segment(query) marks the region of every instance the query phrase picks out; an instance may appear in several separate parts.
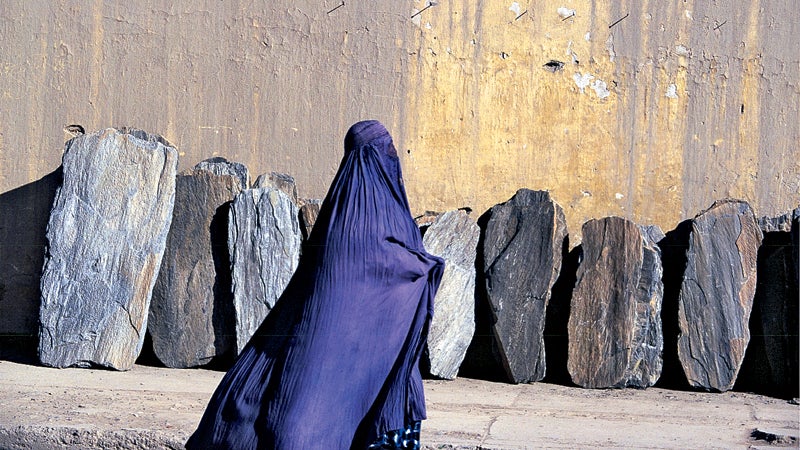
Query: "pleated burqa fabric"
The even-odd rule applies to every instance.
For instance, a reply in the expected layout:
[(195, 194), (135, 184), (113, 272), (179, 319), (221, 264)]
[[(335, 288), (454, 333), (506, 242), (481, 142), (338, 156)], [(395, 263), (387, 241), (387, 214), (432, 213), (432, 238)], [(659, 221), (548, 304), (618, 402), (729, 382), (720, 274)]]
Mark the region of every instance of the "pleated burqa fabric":
[(433, 310), (433, 299), (443, 273), (444, 261), (424, 251), (420, 233), (411, 217), (398, 158), (389, 133), (378, 121), (365, 121), (352, 126), (345, 139), (345, 155), (321, 209), (298, 268), (280, 299), (219, 385), (197, 429), (185, 446), (190, 449), (210, 448), (261, 449), (364, 449), (387, 431), (403, 428), (407, 422), (425, 419), (425, 403), (418, 363)]

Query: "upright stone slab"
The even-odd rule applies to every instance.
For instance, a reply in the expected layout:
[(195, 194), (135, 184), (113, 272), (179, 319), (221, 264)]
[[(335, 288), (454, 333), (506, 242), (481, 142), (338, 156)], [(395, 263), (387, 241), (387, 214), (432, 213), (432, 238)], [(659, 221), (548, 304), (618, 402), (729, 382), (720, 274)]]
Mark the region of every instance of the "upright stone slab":
[(300, 209), (301, 230), (304, 241), (308, 239), (319, 214), (322, 200), (316, 199), (305, 199)]
[(541, 380), (545, 374), (545, 349), (543, 339), (546, 309), (551, 293), (551, 289), (558, 276), (562, 258), (562, 246), (567, 233), (566, 224), (562, 208), (551, 199), (548, 192), (520, 189), (508, 202), (490, 208), (482, 249), (486, 294), (494, 316), (493, 332), (500, 350), (503, 365), (510, 381), (517, 383)]
[(583, 257), (577, 272), (577, 279), (571, 302), (568, 329), (569, 340), (568, 369), (573, 382), (585, 388), (613, 388), (632, 387), (643, 388), (654, 385), (661, 373), (663, 338), (660, 313), (663, 298), (662, 269), (660, 251), (656, 243), (665, 237), (658, 226), (641, 227), (619, 216), (587, 221), (582, 228), (582, 245)]
[(732, 388), (740, 368), (750, 337), (748, 325), (756, 286), (757, 254), (762, 238), (762, 234), (752, 210), (746, 202), (735, 200), (716, 201), (712, 207), (695, 217), (692, 221), (686, 267), (679, 297), (679, 319), (678, 356), (688, 381), (692, 386), (715, 391), (726, 391)]
[(302, 239), (300, 231), (297, 206), (287, 194), (275, 188), (259, 188), (246, 190), (237, 195), (231, 207), (228, 235), (228, 243), (231, 260), (233, 300), (236, 322), (236, 335), (235, 350), (237, 355), (250, 339), (282, 293), (297, 267)]
[(241, 169), (234, 165), (226, 166), (218, 161), (212, 161), (214, 165), (203, 162), (177, 176), (175, 207), (164, 259), (154, 292), (150, 312), (150, 325), (148, 330), (152, 338), (154, 354), (166, 367), (183, 368), (205, 365), (216, 357), (225, 358), (232, 353), (235, 340), (234, 314), (231, 287), (230, 261), (227, 242), (230, 201), (244, 189)]
[(300, 206), (295, 179), (291, 175), (275, 172), (271, 172), (268, 174), (263, 174), (258, 176), (252, 188), (274, 188), (282, 191), (287, 194), (296, 205)]
[(232, 162), (223, 157), (212, 157), (198, 163), (195, 167), (195, 169), (208, 171), (218, 176), (229, 175), (236, 176), (239, 180), (243, 190), (250, 187), (250, 177), (248, 169), (244, 164), (236, 162)]
[(48, 245), (41, 282), (41, 293), (39, 358), (44, 365), (56, 367), (81, 366), (101, 366), (124, 371), (132, 367), (143, 345), (152, 289), (162, 260), (174, 202), (177, 152), (158, 137), (133, 129), (142, 139), (133, 134), (110, 129), (77, 137), (67, 143), (63, 159), (63, 183), (56, 194), (47, 230)]
[(799, 209), (777, 217), (760, 219), (759, 223), (764, 237), (758, 253), (758, 263), (757, 282), (752, 314), (749, 322), (751, 338), (737, 382), (737, 390), (742, 382), (745, 390), (786, 398), (798, 397), (798, 369), (800, 365), (798, 358), (798, 304), (800, 297), (798, 286), (798, 263), (796, 253), (798, 243), (792, 239), (792, 231), (797, 234)]
[(455, 379), (475, 331), (475, 260), (480, 231), (478, 225), (463, 210), (444, 212), (425, 232), (423, 243), (429, 253), (442, 257), (445, 261), (445, 270), (434, 301), (434, 314), (430, 325), (424, 363), (431, 375), (446, 379)]

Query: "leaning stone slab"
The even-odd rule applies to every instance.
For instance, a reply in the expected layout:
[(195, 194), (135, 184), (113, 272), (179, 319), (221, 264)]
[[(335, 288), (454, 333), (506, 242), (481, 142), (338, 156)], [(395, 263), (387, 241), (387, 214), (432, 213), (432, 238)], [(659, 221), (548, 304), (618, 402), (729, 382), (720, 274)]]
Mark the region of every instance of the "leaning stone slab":
[(660, 313), (663, 298), (662, 269), (660, 251), (656, 243), (665, 237), (658, 226), (642, 227), (619, 216), (587, 221), (582, 228), (582, 245), (583, 257), (577, 272), (577, 279), (571, 303), (568, 326), (569, 342), (568, 370), (574, 383), (585, 388), (613, 388), (632, 387), (643, 388), (654, 385), (661, 373), (663, 338)]
[(300, 207), (300, 216), (302, 236), (304, 241), (308, 240), (321, 208), (322, 200), (318, 199), (305, 199)]
[(177, 176), (175, 206), (164, 259), (154, 291), (150, 311), (150, 324), (148, 330), (152, 338), (154, 354), (166, 367), (183, 368), (205, 365), (217, 357), (227, 357), (232, 351), (235, 340), (234, 316), (231, 289), (230, 260), (227, 243), (229, 206), (234, 197), (242, 191), (241, 169), (234, 165), (226, 166), (215, 160), (212, 171), (206, 161)]
[(800, 299), (798, 280), (797, 240), (792, 238), (792, 227), (796, 236), (800, 212), (800, 208), (781, 216), (758, 219), (764, 237), (758, 253), (758, 263), (757, 282), (752, 314), (749, 321), (751, 338), (738, 380), (748, 385), (746, 389), (784, 398), (792, 398), (798, 396), (798, 369), (800, 365), (798, 358), (798, 303)]
[(287, 194), (275, 188), (259, 188), (246, 190), (236, 196), (231, 207), (228, 234), (228, 242), (231, 259), (233, 300), (236, 322), (236, 335), (235, 350), (237, 355), (248, 342), (281, 295), (297, 267), (302, 240), (298, 217), (298, 208)]
[(463, 210), (444, 212), (425, 232), (423, 243), (429, 253), (442, 257), (445, 261), (445, 270), (434, 303), (434, 313), (430, 326), (425, 355), (425, 364), (431, 375), (445, 379), (455, 379), (475, 331), (475, 260), (480, 231), (478, 225)]
[(726, 391), (732, 388), (742, 363), (750, 337), (748, 325), (751, 313), (756, 285), (757, 253), (762, 240), (762, 233), (751, 208), (745, 201), (724, 200), (717, 202), (692, 220), (686, 268), (680, 290), (678, 318), (680, 333), (678, 340), (678, 356), (688, 381), (694, 387), (717, 391)]
[(546, 309), (551, 293), (551, 289), (559, 274), (562, 257), (562, 248), (567, 232), (564, 214), (561, 207), (551, 199), (548, 192), (521, 189), (508, 201), (490, 208), (482, 249), (486, 294), (494, 316), (493, 332), (500, 349), (501, 361), (510, 381), (517, 383), (539, 381), (545, 376), (545, 349), (543, 339)]
[(143, 140), (133, 134), (108, 129), (77, 137), (68, 142), (63, 158), (63, 183), (56, 194), (47, 230), (48, 245), (41, 283), (39, 354), (42, 364), (55, 367), (81, 366), (100, 366), (126, 371), (132, 367), (143, 345), (152, 289), (162, 261), (174, 201), (177, 152), (158, 138), (137, 130), (137, 134), (149, 138)]

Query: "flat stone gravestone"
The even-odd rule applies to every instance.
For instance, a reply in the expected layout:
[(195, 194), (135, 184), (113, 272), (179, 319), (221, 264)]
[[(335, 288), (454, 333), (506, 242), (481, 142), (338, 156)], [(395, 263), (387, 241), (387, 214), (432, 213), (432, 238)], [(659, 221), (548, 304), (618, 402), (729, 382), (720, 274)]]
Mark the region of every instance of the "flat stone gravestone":
[(243, 189), (242, 170), (235, 166), (214, 161), (213, 165), (203, 162), (177, 176), (175, 206), (163, 264), (154, 290), (150, 313), (150, 325), (148, 329), (152, 338), (154, 354), (166, 367), (179, 368), (195, 367), (207, 364), (217, 357), (228, 357), (233, 350), (235, 339), (234, 317), (227, 238), (228, 234), (228, 218), (230, 203)]
[(114, 129), (106, 130), (77, 137), (68, 142), (63, 158), (63, 182), (56, 194), (47, 230), (48, 245), (41, 282), (39, 357), (43, 365), (58, 367), (77, 366), (81, 367), (100, 366), (124, 371), (132, 367), (143, 345), (152, 290), (161, 264), (171, 219), (175, 190), (175, 174), (178, 156), (176, 150), (149, 136), (144, 140)]
[(692, 219), (686, 268), (679, 296), (678, 318), (680, 333), (678, 339), (678, 356), (690, 386), (716, 391), (726, 391), (732, 388), (742, 363), (750, 337), (748, 325), (751, 313), (756, 285), (757, 253), (762, 240), (762, 233), (751, 208), (745, 201), (722, 200)]
[(426, 231), (423, 240), (424, 246), (429, 253), (442, 257), (445, 261), (445, 270), (434, 301), (434, 314), (430, 325), (424, 363), (431, 375), (445, 379), (455, 379), (475, 331), (475, 260), (480, 231), (478, 225), (463, 210), (445, 212)]
[(248, 189), (237, 195), (231, 206), (228, 241), (231, 261), (233, 299), (236, 321), (236, 335), (235, 350), (237, 354), (242, 350), (279, 298), (297, 267), (302, 239), (300, 231), (297, 206), (287, 194), (275, 188)]
[(482, 248), (486, 294), (494, 316), (493, 332), (500, 349), (501, 362), (510, 381), (517, 383), (539, 381), (545, 376), (545, 349), (543, 339), (546, 309), (551, 293), (551, 289), (558, 276), (561, 264), (563, 242), (568, 233), (562, 208), (551, 199), (548, 192), (521, 189), (508, 201), (490, 208)]
[(571, 302), (568, 326), (568, 368), (572, 381), (577, 385), (588, 388), (613, 388), (632, 387), (643, 388), (654, 385), (661, 373), (662, 365), (663, 338), (660, 313), (663, 297), (662, 270), (660, 251), (656, 243), (665, 237), (658, 226), (642, 227), (619, 216), (587, 221), (582, 228), (582, 246), (583, 257), (578, 269), (576, 282)]

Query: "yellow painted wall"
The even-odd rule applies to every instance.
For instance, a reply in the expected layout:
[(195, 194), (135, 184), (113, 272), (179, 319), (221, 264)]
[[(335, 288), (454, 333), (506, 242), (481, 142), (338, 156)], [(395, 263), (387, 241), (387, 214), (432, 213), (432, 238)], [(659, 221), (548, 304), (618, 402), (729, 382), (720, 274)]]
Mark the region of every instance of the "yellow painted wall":
[[(731, 196), (748, 200), (759, 215), (777, 215), (800, 205), (800, 40), (800, 10), (794, 0), (718, 1), (443, 1), (411, 18), (427, 4), (421, 0), (358, 2), (327, 0), (321, 2), (220, 0), (140, 1), (19, 0), (3, 2), (0, 21), (0, 196), (39, 180), (59, 165), (67, 124), (79, 123), (89, 130), (130, 125), (163, 135), (179, 148), (182, 169), (214, 155), (245, 163), (255, 175), (274, 170), (295, 175), (302, 196), (323, 197), (339, 162), (345, 130), (356, 120), (375, 118), (388, 124), (400, 149), (413, 213), (469, 206), (478, 214), (510, 197), (519, 188), (548, 189), (565, 210), (575, 244), (583, 221), (614, 214), (668, 229), (706, 208), (716, 199)], [(552, 59), (565, 64), (553, 73), (542, 67)]]
[[(790, 37), (797, 34), (799, 10), (790, 2), (646, 2), (539, 1), (535, 2), (446, 2), (421, 14), (414, 44), (409, 99), (411, 114), (408, 119), (406, 171), (413, 204), (439, 210), (470, 204), (481, 211), (512, 196), (517, 188), (547, 189), (564, 208), (574, 238), (589, 218), (617, 215), (669, 230), (681, 220), (695, 215), (719, 198), (736, 197), (750, 201), (760, 215), (776, 214), (798, 206), (800, 176), (798, 72), (800, 45)], [(562, 69), (552, 73), (543, 67), (550, 59), (565, 63)]]

